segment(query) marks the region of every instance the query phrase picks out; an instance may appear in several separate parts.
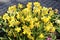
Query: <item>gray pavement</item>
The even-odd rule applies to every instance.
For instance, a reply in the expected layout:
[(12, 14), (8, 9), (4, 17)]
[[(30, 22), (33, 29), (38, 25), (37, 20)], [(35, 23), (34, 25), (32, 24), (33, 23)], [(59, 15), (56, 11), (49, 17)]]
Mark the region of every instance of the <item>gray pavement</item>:
[(6, 12), (8, 6), (15, 4), (19, 2), (22, 2), (24, 4), (29, 1), (36, 1), (40, 2), (42, 6), (48, 7), (52, 7), (54, 9), (58, 9), (60, 14), (60, 1), (56, 0), (0, 0), (0, 15), (1, 15), (5, 12)]

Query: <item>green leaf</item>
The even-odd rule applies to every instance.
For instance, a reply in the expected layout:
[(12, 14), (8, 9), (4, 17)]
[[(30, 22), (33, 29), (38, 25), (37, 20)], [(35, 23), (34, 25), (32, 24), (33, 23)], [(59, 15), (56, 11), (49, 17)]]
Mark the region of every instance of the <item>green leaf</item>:
[(56, 40), (56, 35), (52, 33), (51, 32), (51, 36), (52, 40)]

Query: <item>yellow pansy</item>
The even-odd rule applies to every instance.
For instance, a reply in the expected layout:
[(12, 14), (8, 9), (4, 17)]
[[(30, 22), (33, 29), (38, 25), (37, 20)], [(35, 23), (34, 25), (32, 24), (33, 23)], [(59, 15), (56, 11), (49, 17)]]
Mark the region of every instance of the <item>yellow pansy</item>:
[(23, 8), (23, 5), (22, 4), (18, 4), (18, 8)]
[(44, 34), (41, 33), (39, 36), (40, 38), (44, 38)]
[(27, 7), (27, 8), (31, 9), (29, 8), (32, 8), (32, 2), (28, 2)]
[(20, 27), (17, 27), (16, 26), (15, 31), (20, 32), (21, 30), (21, 28)]

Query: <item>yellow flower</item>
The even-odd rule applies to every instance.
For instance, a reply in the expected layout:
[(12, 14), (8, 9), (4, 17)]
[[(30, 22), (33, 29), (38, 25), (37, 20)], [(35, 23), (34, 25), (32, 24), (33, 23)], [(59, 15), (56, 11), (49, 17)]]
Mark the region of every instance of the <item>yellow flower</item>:
[(18, 4), (18, 8), (23, 8), (23, 5), (22, 4)]
[(40, 3), (38, 2), (34, 2), (34, 6), (39, 7), (40, 5)]
[(49, 14), (48, 13), (48, 8), (44, 7), (42, 9), (42, 16)]
[(25, 19), (26, 21), (30, 21), (32, 19), (31, 15), (28, 15)]
[(18, 18), (16, 19), (20, 19), (20, 17), (19, 12), (16, 17)]
[(38, 22), (36, 22), (35, 25), (37, 28), (40, 27), (40, 23)]
[(25, 25), (21, 28), (25, 29), (23, 30), (23, 34), (26, 34), (31, 35), (31, 31), (30, 28)]
[(20, 22), (16, 20), (14, 24), (16, 26), (20, 24)]
[(30, 29), (33, 29), (34, 27), (34, 21), (32, 20), (30, 20), (30, 26), (29, 24)]
[(9, 20), (9, 27), (14, 27), (15, 23), (15, 20), (11, 20), (10, 22)]
[(47, 31), (51, 31), (50, 30), (53, 26), (54, 25), (50, 22), (51, 23), (47, 23), (45, 27), (46, 32)]
[(16, 27), (15, 30), (16, 32), (20, 32), (21, 30), (21, 28), (20, 27)]
[(46, 17), (44, 16), (40, 19), (45, 23), (46, 23), (50, 20), (50, 16)]
[(10, 13), (12, 13), (16, 11), (16, 5), (11, 6), (9, 7), (7, 12)]
[(6, 20), (7, 18), (8, 22), (10, 18), (6, 12), (3, 16), (3, 19)]
[(35, 17), (34, 16), (33, 21), (38, 21), (38, 19), (39, 18)]
[(11, 16), (10, 19), (9, 23), (9, 27), (14, 27), (15, 23), (16, 20), (14, 16)]
[(14, 16), (10, 16), (10, 20), (16, 20)]
[(31, 11), (31, 10), (27, 8), (26, 8), (21, 11), (25, 14), (23, 15), (27, 15), (32, 12)]
[(50, 27), (49, 25), (45, 27), (46, 32), (47, 31), (50, 31), (51, 27), (51, 25)]
[(53, 11), (49, 11), (49, 16), (50, 16), (54, 15), (54, 11), (52, 10)]
[(27, 36), (29, 39), (34, 40), (34, 37), (30, 35), (27, 35)]
[(27, 8), (31, 9), (29, 8), (32, 8), (32, 2), (28, 2), (27, 7)]
[(34, 14), (35, 13), (40, 13), (40, 9), (35, 7), (33, 9)]
[(52, 27), (50, 31), (51, 32), (55, 32), (55, 29), (57, 28), (53, 27)]
[(41, 38), (44, 38), (44, 35), (42, 33), (38, 36)]

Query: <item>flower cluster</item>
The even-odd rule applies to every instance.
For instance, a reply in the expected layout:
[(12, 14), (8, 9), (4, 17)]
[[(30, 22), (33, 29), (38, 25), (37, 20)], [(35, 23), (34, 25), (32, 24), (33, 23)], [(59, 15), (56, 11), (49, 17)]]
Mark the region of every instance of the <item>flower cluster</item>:
[[(41, 4), (39, 2), (35, 2), (33, 3), (33, 7), (32, 7), (32, 2), (28, 2), (28, 4), (26, 6), (23, 6), (23, 4), (18, 4), (18, 6), (15, 5), (11, 6), (8, 8), (8, 11), (4, 15), (0, 17), (0, 19), (2, 19), (2, 23), (1, 24), (3, 27), (2, 27), (2, 30), (4, 30), (4, 32), (6, 32), (7, 37), (8, 36), (8, 38), (10, 40), (12, 39), (12, 40), (48, 40), (46, 38), (48, 38), (48, 36), (51, 36), (51, 39), (54, 32), (55, 33), (55, 30), (56, 30), (56, 25), (54, 25), (54, 22), (52, 22), (52, 19), (53, 19), (52, 17), (58, 12), (52, 9), (52, 8), (46, 8), (46, 7), (42, 7)], [(32, 9), (33, 8), (33, 9)]]

